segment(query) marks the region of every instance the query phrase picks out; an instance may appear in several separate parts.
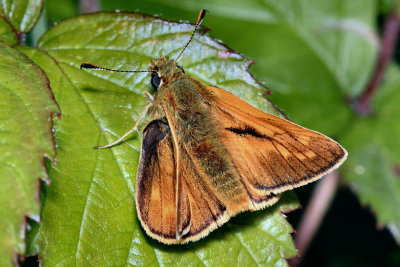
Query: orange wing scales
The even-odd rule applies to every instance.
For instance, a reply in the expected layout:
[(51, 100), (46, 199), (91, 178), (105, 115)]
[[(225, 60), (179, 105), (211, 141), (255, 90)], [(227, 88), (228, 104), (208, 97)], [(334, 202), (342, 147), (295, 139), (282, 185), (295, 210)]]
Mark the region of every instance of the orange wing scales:
[(319, 133), (304, 128), (286, 120), (258, 110), (237, 97), (222, 89), (207, 85), (200, 93), (210, 103), (212, 117), (219, 136), (241, 178), (249, 191), (255, 190), (260, 195), (278, 194), (291, 188), (299, 186), (318, 179), (324, 174), (337, 167), (345, 160), (347, 153), (340, 145), (331, 139)]

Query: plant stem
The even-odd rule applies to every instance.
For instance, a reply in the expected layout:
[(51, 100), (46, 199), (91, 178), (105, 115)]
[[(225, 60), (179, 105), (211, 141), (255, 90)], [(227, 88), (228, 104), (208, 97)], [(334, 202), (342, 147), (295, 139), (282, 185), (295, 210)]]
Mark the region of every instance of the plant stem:
[(339, 182), (339, 175), (337, 171), (333, 171), (325, 176), (322, 180), (319, 181), (315, 189), (308, 205), (303, 215), (299, 226), (297, 230), (297, 234), (295, 238), (295, 244), (298, 251), (299, 256), (295, 258), (289, 260), (290, 266), (296, 267), (300, 264), (306, 253), (308, 248), (322, 221), (330, 205), (337, 190)]
[(87, 13), (91, 13), (96, 12), (100, 10), (99, 1), (100, 0), (80, 0), (80, 11), (82, 14)]
[(392, 12), (386, 19), (384, 23), (383, 31), (381, 39), (381, 43), (380, 50), (375, 69), (370, 81), (368, 85), (363, 93), (355, 102), (353, 107), (355, 112), (360, 115), (367, 115), (371, 113), (371, 103), (373, 95), (376, 93), (377, 89), (380, 84), (385, 71), (388, 64), (395, 48), (397, 39), (400, 27), (400, 21), (397, 12)]

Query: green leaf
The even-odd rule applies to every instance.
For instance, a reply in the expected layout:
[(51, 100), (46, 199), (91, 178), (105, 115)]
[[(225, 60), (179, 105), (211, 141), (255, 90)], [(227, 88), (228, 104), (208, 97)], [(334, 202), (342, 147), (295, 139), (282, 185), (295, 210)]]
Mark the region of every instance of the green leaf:
[(10, 25), (1, 17), (0, 18), (0, 42), (2, 42), (9, 45), (13, 45), (17, 43), (18, 42), (17, 38)]
[(56, 23), (63, 19), (78, 15), (79, 13), (79, 5), (80, 1), (78, 0), (59, 0), (55, 1), (45, 1), (45, 8), (48, 19), (51, 24)]
[(352, 127), (343, 141), (349, 152), (349, 163), (347, 167), (347, 171), (344, 177), (346, 181), (350, 183), (359, 196), (362, 203), (370, 206), (374, 210), (379, 224), (388, 226), (396, 240), (400, 243), (400, 142), (398, 137), (400, 136), (400, 126), (399, 122), (400, 114), (400, 68), (393, 66), (387, 73), (386, 80), (383, 86), (378, 90), (378, 94), (374, 104), (374, 112), (373, 116), (361, 119), (353, 123)]
[(151, 14), (160, 14), (167, 19), (180, 20), (191, 20), (199, 10), (204, 8), (210, 11), (203, 23), (204, 26), (212, 28), (211, 35), (226, 42), (234, 49), (257, 61), (250, 70), (259, 80), (264, 81), (273, 94), (270, 100), (285, 112), (296, 123), (332, 136), (339, 136), (351, 116), (345, 100), (348, 97), (358, 95), (367, 82), (374, 65), (379, 42), (375, 32), (376, 4), (374, 0), (337, 0), (331, 1), (309, 0), (286, 0), (251, 1), (231, 0), (228, 5), (226, 0), (207, 0), (203, 1), (187, 0), (143, 0), (131, 1), (116, 0), (101, 2), (104, 9), (129, 9)]
[(36, 23), (41, 13), (44, 2), (44, 0), (2, 0), (0, 3), (0, 7), (2, 15), (10, 22), (12, 26), (17, 32), (21, 33), (25, 33), (30, 31)]
[(399, 13), (400, 9), (400, 1), (398, 0), (380, 0), (378, 1), (380, 13), (383, 13), (383, 15), (388, 15), (393, 12)]
[[(147, 69), (151, 59), (161, 56), (175, 57), (186, 43), (193, 29), (192, 25), (168, 22), (145, 16), (127, 13), (99, 13), (66, 20), (50, 30), (39, 42), (40, 50), (24, 49), (25, 53), (44, 69), (51, 82), (54, 95), (61, 108), (62, 118), (55, 121), (55, 137), (58, 148), (57, 165), (50, 167), (51, 186), (47, 188), (42, 216), (43, 220), (39, 232), (38, 244), (41, 248), (40, 256), (44, 265), (100, 265), (111, 261), (113, 265), (188, 264), (200, 265), (230, 264), (234, 265), (261, 264), (287, 266), (285, 259), (297, 255), (290, 236), (292, 229), (281, 213), (280, 209), (288, 210), (297, 206), (297, 202), (288, 196), (283, 196), (282, 202), (269, 209), (239, 216), (201, 241), (180, 246), (167, 246), (153, 240), (144, 233), (137, 218), (134, 203), (135, 181), (140, 149), (140, 137), (134, 135), (122, 144), (109, 149), (93, 150), (93, 146), (112, 142), (131, 128), (145, 104), (144, 90), (151, 90), (148, 73), (116, 73), (79, 69), (81, 62), (90, 62), (107, 67), (122, 69)], [(180, 65), (185, 68), (185, 72), (207, 83), (223, 87), (255, 105), (269, 112), (277, 113), (262, 96), (266, 91), (246, 70), (250, 62), (206, 35), (197, 34), (180, 60)]]
[(55, 157), (55, 151), (54, 144), (51, 133), (52, 117), (51, 113), (58, 111), (49, 87), (49, 82), (41, 69), (25, 56), (16, 50), (4, 45), (0, 45), (0, 105), (1, 109), (0, 124), (0, 175), (2, 183), (0, 190), (0, 230), (0, 266), (8, 266), (15, 262), (17, 253), (23, 255), (25, 251), (25, 231), (26, 215), (39, 222), (39, 197), (40, 185), (39, 178), (47, 178), (47, 174), (43, 165), (44, 157)]

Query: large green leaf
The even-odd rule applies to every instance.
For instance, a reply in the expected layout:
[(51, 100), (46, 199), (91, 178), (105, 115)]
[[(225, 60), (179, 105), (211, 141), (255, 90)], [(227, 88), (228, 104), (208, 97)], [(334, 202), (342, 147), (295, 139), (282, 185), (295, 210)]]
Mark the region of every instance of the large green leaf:
[[(386, 97), (381, 97), (376, 103), (377, 113), (370, 118), (358, 118), (351, 113), (347, 102), (349, 98), (359, 95), (366, 86), (374, 66), (379, 43), (375, 28), (378, 4), (373, 0), (339, 0), (329, 1), (307, 0), (229, 1), (229, 5), (223, 0), (202, 1), (186, 0), (152, 0), (128, 2), (120, 0), (102, 1), (102, 6), (108, 9), (117, 8), (136, 9), (148, 13), (156, 13), (171, 19), (191, 19), (201, 7), (211, 10), (203, 24), (212, 28), (211, 33), (257, 61), (250, 70), (268, 85), (273, 94), (271, 100), (296, 122), (334, 137), (349, 150), (348, 168), (344, 180), (350, 183), (359, 195), (362, 202), (371, 205), (378, 218), (379, 224), (388, 224), (394, 235), (399, 239), (399, 195), (398, 186), (399, 180), (394, 170), (398, 170), (399, 134), (398, 130), (399, 118), (398, 110), (399, 102), (396, 80), (400, 74), (392, 70), (390, 79), (383, 89)], [(394, 3), (390, 3), (391, 11)]]
[(25, 253), (25, 228), (26, 216), (39, 222), (39, 197), (40, 185), (39, 178), (47, 178), (47, 174), (43, 165), (45, 157), (54, 157), (55, 151), (51, 133), (52, 117), (51, 113), (57, 111), (49, 86), (49, 82), (41, 69), (25, 56), (16, 50), (0, 44), (0, 105), (1, 109), (0, 122), (0, 175), (2, 184), (0, 188), (0, 240), (0, 266), (8, 266), (16, 261), (16, 255)]
[(199, 10), (204, 8), (211, 11), (203, 24), (212, 28), (211, 35), (223, 41), (258, 62), (249, 69), (256, 77), (265, 82), (273, 94), (271, 100), (296, 122), (329, 135), (339, 136), (351, 114), (346, 104), (346, 98), (359, 94), (367, 82), (373, 68), (379, 41), (375, 34), (376, 6), (375, 0), (337, 0), (331, 1), (309, 0), (273, 0), (263, 1), (251, 0), (247, 1), (235, 0), (208, 0), (204, 1), (186, 0), (141, 0), (133, 1), (116, 0), (101, 2), (105, 9), (124, 9), (137, 10), (150, 14), (162, 14), (164, 18), (191, 20)]
[(44, 2), (44, 0), (0, 0), (0, 7), (2, 15), (7, 19), (16, 31), (20, 33), (24, 33), (28, 32), (32, 29), (39, 17), (41, 13)]
[[(51, 186), (47, 188), (42, 215), (43, 220), (36, 243), (44, 265), (98, 265), (107, 262), (114, 265), (181, 264), (207, 265), (224, 264), (242, 265), (253, 264), (286, 265), (285, 258), (292, 257), (296, 254), (290, 235), (292, 229), (281, 214), (281, 209), (293, 209), (297, 204), (296, 200), (285, 195), (280, 203), (269, 209), (239, 216), (201, 241), (181, 246), (165, 246), (149, 238), (144, 232), (137, 218), (134, 205), (135, 181), (140, 148), (140, 136), (134, 135), (121, 145), (106, 150), (92, 150), (93, 146), (108, 143), (116, 139), (130, 129), (145, 104), (144, 90), (151, 90), (148, 73), (125, 74), (97, 71), (79, 70), (80, 63), (88, 61), (103, 66), (124, 69), (146, 69), (152, 58), (157, 58), (161, 55), (173, 57), (179, 53), (193, 29), (192, 25), (168, 22), (140, 15), (125, 13), (99, 13), (66, 20), (50, 30), (39, 42), (39, 50), (22, 48), (34, 61), (44, 69), (51, 82), (55, 97), (61, 107), (62, 117), (55, 122), (55, 136), (58, 147), (57, 164), (50, 167)], [(262, 96), (266, 91), (246, 70), (250, 62), (207, 36), (197, 34), (179, 62), (187, 73), (207, 83), (223, 87), (255, 105), (269, 112), (277, 113)]]
[(370, 117), (361, 119), (353, 123), (352, 127), (343, 141), (349, 151), (349, 160), (348, 171), (344, 177), (346, 181), (350, 183), (358, 194), (362, 203), (370, 205), (375, 212), (378, 219), (378, 223), (382, 225), (387, 225), (398, 242), (400, 242), (400, 148), (400, 104), (400, 72), (399, 68), (393, 66), (387, 74), (386, 81), (380, 90), (374, 103), (374, 114)]

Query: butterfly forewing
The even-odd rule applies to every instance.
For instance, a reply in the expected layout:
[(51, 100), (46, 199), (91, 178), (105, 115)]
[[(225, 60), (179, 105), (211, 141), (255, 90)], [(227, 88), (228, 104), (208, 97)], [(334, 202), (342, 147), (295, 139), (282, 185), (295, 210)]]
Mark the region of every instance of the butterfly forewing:
[(337, 142), (319, 133), (304, 128), (279, 117), (265, 113), (253, 107), (237, 97), (222, 89), (211, 86), (206, 86), (208, 99), (212, 106), (213, 119), (216, 123), (221, 141), (230, 155), (235, 167), (246, 184), (261, 194), (267, 192), (276, 194), (292, 188), (297, 187), (315, 180), (338, 166), (345, 160), (347, 153)]
[[(147, 233), (151, 236), (165, 243), (182, 243), (198, 239), (206, 235), (210, 231), (227, 221), (225, 214), (226, 209), (204, 182), (195, 164), (191, 161), (184, 148), (180, 147), (182, 155), (180, 159), (175, 159), (173, 144), (168, 124), (160, 120), (154, 120), (144, 130), (142, 150), (136, 186), (136, 202), (139, 218)], [(180, 160), (180, 182), (179, 191), (176, 192), (176, 160)], [(176, 193), (179, 198), (179, 206), (176, 200)]]
[(177, 229), (182, 231), (190, 225), (190, 210), (188, 196), (185, 190), (181, 190), (178, 195), (182, 204), (179, 211), (179, 225), (177, 228), (177, 221), (175, 199), (177, 193), (176, 190), (175, 167), (174, 163), (175, 161), (168, 125), (162, 121), (158, 120), (152, 122), (145, 128), (143, 142), (141, 157), (136, 186), (136, 203), (139, 217), (147, 233), (155, 238), (165, 240), (176, 240), (176, 235)]

